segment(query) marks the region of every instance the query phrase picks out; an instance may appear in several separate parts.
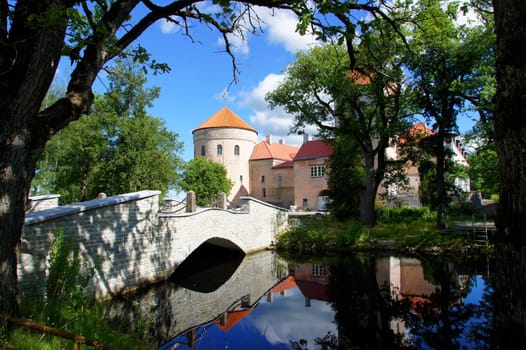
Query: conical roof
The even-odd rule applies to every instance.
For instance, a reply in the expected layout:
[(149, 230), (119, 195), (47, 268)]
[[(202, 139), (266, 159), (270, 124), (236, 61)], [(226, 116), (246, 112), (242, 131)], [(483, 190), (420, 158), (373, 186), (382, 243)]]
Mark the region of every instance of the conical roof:
[(200, 125), (192, 131), (194, 132), (198, 130), (210, 128), (233, 128), (244, 129), (252, 131), (257, 134), (257, 131), (249, 125), (242, 119), (231, 110), (225, 106)]

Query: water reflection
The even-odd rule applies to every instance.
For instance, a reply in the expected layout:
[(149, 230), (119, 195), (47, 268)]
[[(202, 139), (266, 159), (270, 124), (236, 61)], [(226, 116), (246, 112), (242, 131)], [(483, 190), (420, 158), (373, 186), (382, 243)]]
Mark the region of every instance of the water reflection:
[(455, 262), (449, 258), (400, 257), (359, 254), (301, 262), (286, 261), (271, 251), (245, 256), (240, 264), (228, 267), (230, 274), (221, 285), (212, 290), (203, 283), (208, 277), (216, 286), (218, 279), (209, 277), (229, 275), (215, 269), (211, 272), (207, 268), (204, 281), (197, 276), (185, 276), (188, 289), (173, 281), (131, 298), (114, 303), (108, 313), (108, 318), (129, 325), (147, 322), (152, 342), (161, 349), (213, 349), (220, 348), (241, 349), (357, 349), (367, 348), (388, 349), (424, 349), (491, 348), (492, 312), (489, 260), (483, 259), (466, 263)]

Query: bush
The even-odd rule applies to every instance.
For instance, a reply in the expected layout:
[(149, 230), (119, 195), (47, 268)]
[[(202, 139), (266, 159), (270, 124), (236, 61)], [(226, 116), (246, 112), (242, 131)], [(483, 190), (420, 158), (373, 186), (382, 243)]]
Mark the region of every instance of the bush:
[(426, 220), (424, 221), (432, 220), (436, 217), (436, 213), (432, 212), (428, 206), (424, 206), (420, 208), (403, 207), (397, 208), (376, 208), (377, 220), (382, 223), (392, 223), (409, 222), (417, 220)]

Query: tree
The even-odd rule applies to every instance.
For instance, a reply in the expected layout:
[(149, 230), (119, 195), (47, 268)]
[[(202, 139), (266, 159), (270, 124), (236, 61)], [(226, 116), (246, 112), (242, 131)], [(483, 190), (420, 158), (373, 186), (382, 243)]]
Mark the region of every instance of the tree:
[(206, 159), (202, 157), (198, 157), (188, 162), (184, 168), (180, 185), (184, 191), (193, 191), (196, 195), (196, 203), (201, 206), (210, 206), (217, 200), (219, 193), (223, 192), (228, 195), (233, 185), (232, 181), (227, 176), (227, 170), (222, 164)]
[(499, 193), (499, 175), (498, 177), (499, 161), (495, 144), (491, 143), (486, 147), (477, 149), (474, 155), (473, 155), (468, 159), (469, 165), (468, 171), (470, 180), (471, 188), (474, 191), (480, 191), (483, 198), (489, 198), (493, 195)]
[[(173, 1), (163, 5), (156, 5), (150, 0), (77, 1), (73, 0), (0, 0), (0, 235), (0, 313), (8, 315), (16, 314), (17, 308), (17, 250), (24, 222), (26, 203), (37, 162), (50, 138), (73, 121), (90, 112), (94, 97), (91, 88), (97, 76), (107, 63), (124, 52), (144, 31), (157, 21), (163, 18), (182, 27), (184, 32), (189, 33), (193, 22), (205, 24), (217, 29), (224, 36), (227, 52), (231, 53), (228, 34), (236, 33), (257, 28), (257, 18), (250, 5), (282, 7), (284, 2), (259, 0), (218, 1), (220, 6), (208, 8), (210, 12), (196, 6), (202, 0)], [(68, 57), (74, 67), (64, 96), (41, 111), (42, 102), (51, 84), (62, 55)], [(149, 54), (140, 46), (133, 50), (134, 59), (157, 71), (167, 71), (167, 66), (150, 59)], [(234, 63), (235, 78), (238, 72)], [(145, 13), (137, 19), (137, 13)]]
[(518, 1), (503, 0), (493, 2), (495, 14), (495, 27), (497, 44), (496, 49), (496, 66), (497, 88), (495, 97), (495, 119), (494, 123), (496, 144), (500, 162), (500, 193), (498, 214), (497, 218), (498, 236), (500, 241), (526, 246), (526, 236), (523, 231), (526, 226), (526, 184), (524, 180), (526, 169), (525, 145), (526, 141), (526, 101), (524, 97), (526, 93), (526, 80), (521, 78), (526, 75), (526, 54), (519, 43), (524, 43), (526, 39), (526, 24), (524, 20), (526, 13), (526, 2)]
[(37, 164), (36, 175), (32, 185), (33, 189), (32, 194), (49, 193), (55, 193), (60, 194), (61, 203), (70, 203), (94, 198), (92, 187), (93, 183), (94, 173), (100, 164), (103, 152), (108, 148), (108, 141), (104, 134), (102, 124), (104, 120), (100, 114), (95, 113), (91, 116), (72, 122), (68, 127), (60, 131), (46, 146), (43, 154)]
[[(389, 33), (390, 25), (378, 23), (375, 28), (382, 28), (382, 36), (378, 29), (363, 34), (358, 57), (361, 63), (359, 68), (351, 70), (347, 48), (339, 45), (329, 45), (314, 48), (306, 53), (300, 53), (295, 61), (286, 70), (286, 80), (275, 90), (267, 95), (267, 101), (273, 106), (283, 106), (285, 110), (295, 116), (295, 121), (291, 131), (297, 132), (310, 123), (318, 127), (322, 136), (332, 138), (337, 135), (336, 142), (347, 142), (344, 138), (351, 138), (361, 152), (364, 178), (360, 193), (360, 219), (365, 224), (371, 226), (376, 224), (375, 201), (378, 188), (384, 177), (388, 164), (385, 153), (390, 141), (399, 131), (405, 127), (403, 111), (404, 106), (401, 81), (403, 77), (399, 62), (395, 60), (394, 51), (397, 42), (395, 33)], [(340, 165), (333, 161), (332, 167)], [(333, 174), (339, 170), (332, 169)]]
[(177, 141), (178, 134), (168, 131), (163, 121), (147, 114), (146, 108), (152, 106), (154, 101), (159, 95), (160, 91), (158, 87), (145, 88), (146, 79), (140, 66), (135, 63), (117, 60), (117, 64), (110, 70), (110, 89), (104, 96), (100, 103), (96, 105), (96, 113), (104, 118), (102, 134), (105, 136), (108, 147), (100, 154), (100, 161), (93, 176), (91, 197), (100, 191), (112, 195), (137, 191), (143, 189), (153, 189), (160, 190), (163, 196), (170, 188), (175, 188), (178, 177), (178, 169), (182, 162), (177, 155), (182, 149), (182, 143)]
[(328, 169), (328, 188), (330, 201), (329, 206), (331, 212), (337, 219), (344, 220), (352, 217), (356, 218), (359, 217), (359, 212), (360, 202), (359, 193), (364, 190), (364, 182), (365, 176), (363, 166), (363, 159), (360, 151), (353, 139), (344, 136), (340, 138), (336, 135), (336, 139), (333, 143), (333, 152), (329, 160)]
[(434, 183), (436, 187), (437, 213), (437, 226), (442, 229), (447, 226), (446, 212), (449, 202), (447, 180), (447, 175), (451, 170), (450, 155), (445, 147), (446, 141), (458, 133), (457, 117), (465, 106), (466, 96), (474, 90), (478, 91), (472, 82), (479, 79), (478, 69), (485, 66), (483, 62), (491, 55), (491, 51), (481, 40), (487, 36), (479, 34), (486, 29), (472, 29), (456, 26), (454, 20), (458, 12), (458, 4), (450, 3), (445, 9), (439, 0), (422, 0), (410, 10), (415, 12), (411, 15), (416, 24), (409, 32), (411, 49), (406, 57), (407, 63), (417, 94), (416, 102), (421, 108), (423, 116), (431, 122), (435, 134), (428, 140), (433, 142), (431, 146), (435, 160)]
[(177, 172), (180, 162), (177, 154), (182, 148), (182, 144), (177, 141), (177, 134), (167, 130), (163, 121), (148, 115), (146, 110), (159, 95), (159, 87), (145, 88), (146, 78), (140, 66), (136, 63), (118, 59), (115, 65), (108, 69), (109, 90), (103, 95), (95, 98), (91, 117), (83, 117), (71, 123), (47, 143), (43, 156), (39, 162), (33, 187), (38, 191), (52, 192), (60, 194), (62, 203), (70, 203), (95, 198), (100, 191), (110, 195), (133, 192), (143, 189), (156, 189), (165, 194), (169, 188), (174, 188), (178, 177)]

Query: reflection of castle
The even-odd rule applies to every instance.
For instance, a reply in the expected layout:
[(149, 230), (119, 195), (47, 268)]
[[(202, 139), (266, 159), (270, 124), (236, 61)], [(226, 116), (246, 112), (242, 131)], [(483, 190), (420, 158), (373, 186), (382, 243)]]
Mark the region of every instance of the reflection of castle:
[(240, 196), (251, 196), (260, 200), (285, 207), (294, 206), (298, 208), (324, 210), (326, 201), (327, 179), (325, 173), (326, 162), (332, 153), (332, 146), (318, 140), (312, 141), (307, 140), (299, 147), (285, 145), (282, 140), (273, 143), (271, 136), (267, 136), (265, 141), (257, 143), (258, 132), (249, 125), (227, 107), (223, 107), (193, 131), (194, 157), (204, 157), (222, 164), (226, 167), (228, 176), (234, 183), (229, 199), (235, 206), (238, 202)]

